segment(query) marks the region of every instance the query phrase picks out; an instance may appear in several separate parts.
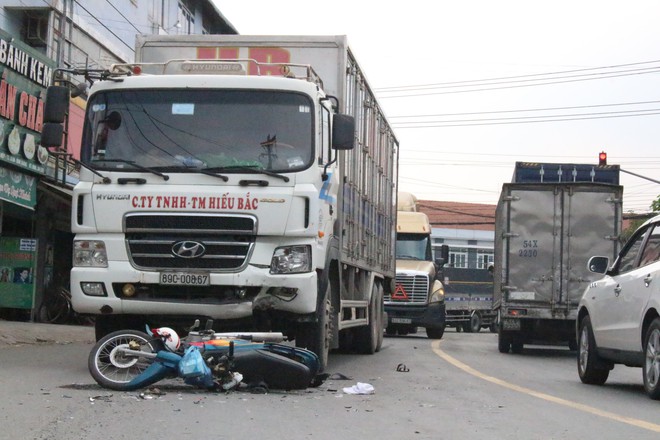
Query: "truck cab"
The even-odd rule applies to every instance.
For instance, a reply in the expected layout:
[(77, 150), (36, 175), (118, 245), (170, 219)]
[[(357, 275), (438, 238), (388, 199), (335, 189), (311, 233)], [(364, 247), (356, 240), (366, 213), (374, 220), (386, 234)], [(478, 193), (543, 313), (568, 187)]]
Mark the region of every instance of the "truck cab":
[(431, 242), (431, 227), (427, 214), (417, 211), (417, 200), (411, 193), (400, 193), (398, 202), (396, 238), (396, 282), (392, 295), (385, 295), (385, 309), (388, 317), (386, 331), (387, 335), (416, 333), (418, 327), (424, 327), (429, 338), (434, 339), (442, 339), (445, 327), (445, 295), (443, 285), (440, 280), (441, 269), (448, 258), (448, 246), (443, 245), (441, 249), (441, 257), (433, 262)]

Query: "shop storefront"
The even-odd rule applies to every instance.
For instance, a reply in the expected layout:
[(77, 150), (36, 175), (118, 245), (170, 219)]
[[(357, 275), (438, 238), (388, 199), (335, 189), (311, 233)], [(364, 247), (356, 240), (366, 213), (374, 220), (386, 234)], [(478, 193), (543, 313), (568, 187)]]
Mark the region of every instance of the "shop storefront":
[(37, 308), (55, 280), (66, 280), (70, 267), (71, 253), (70, 214), (71, 192), (70, 186), (60, 182), (54, 159), (47, 149), (40, 145), (40, 139), (45, 91), (50, 82), (54, 63), (30, 47), (0, 31), (0, 318), (29, 320), (34, 319)]

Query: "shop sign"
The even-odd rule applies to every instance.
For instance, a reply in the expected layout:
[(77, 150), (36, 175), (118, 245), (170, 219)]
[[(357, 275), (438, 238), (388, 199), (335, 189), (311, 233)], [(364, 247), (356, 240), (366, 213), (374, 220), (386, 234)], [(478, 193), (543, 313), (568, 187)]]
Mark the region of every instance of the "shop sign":
[(39, 144), (43, 122), (43, 112), (45, 91), (50, 82), (54, 63), (36, 50), (0, 31), (0, 160), (34, 173), (45, 174), (48, 157), (48, 150)]
[(28, 238), (0, 237), (0, 307), (26, 309), (34, 309), (35, 280), (37, 249), (37, 240)]
[(35, 209), (37, 193), (36, 189), (37, 183), (37, 177), (0, 167), (0, 199), (13, 203), (29, 209)]

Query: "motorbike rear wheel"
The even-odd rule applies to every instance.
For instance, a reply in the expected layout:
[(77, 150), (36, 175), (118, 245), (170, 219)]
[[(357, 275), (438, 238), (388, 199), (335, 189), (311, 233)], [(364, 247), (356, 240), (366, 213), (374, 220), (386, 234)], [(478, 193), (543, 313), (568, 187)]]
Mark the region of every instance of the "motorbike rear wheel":
[(121, 348), (129, 348), (129, 344), (135, 346), (137, 350), (147, 353), (155, 353), (162, 348), (162, 342), (154, 339), (145, 333), (133, 330), (121, 330), (109, 334), (99, 340), (92, 349), (88, 358), (88, 366), (90, 373), (97, 383), (103, 387), (118, 391), (128, 391), (138, 388), (130, 385), (131, 381), (142, 373), (152, 364), (153, 360), (149, 358), (121, 353)]

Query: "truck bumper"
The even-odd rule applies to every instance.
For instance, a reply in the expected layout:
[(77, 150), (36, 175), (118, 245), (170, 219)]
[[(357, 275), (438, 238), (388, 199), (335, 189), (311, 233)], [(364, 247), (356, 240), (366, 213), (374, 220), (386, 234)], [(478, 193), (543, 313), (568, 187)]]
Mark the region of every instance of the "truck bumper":
[[(234, 320), (247, 318), (253, 316), (253, 310), (268, 311), (272, 310), (299, 315), (314, 313), (316, 309), (317, 275), (315, 271), (299, 274), (271, 275), (268, 268), (249, 266), (240, 273), (209, 273), (210, 286), (173, 286), (160, 284), (160, 272), (150, 271), (138, 271), (129, 264), (122, 262), (110, 262), (109, 268), (74, 268), (71, 272), (71, 290), (73, 307), (78, 313), (101, 314), (196, 315), (219, 319), (229, 319)], [(93, 296), (84, 293), (82, 287), (85, 283), (99, 283), (103, 286), (104, 296)], [(135, 286), (135, 295), (128, 297), (122, 293), (122, 287), (128, 284)]]
[(445, 302), (441, 303), (436, 303), (426, 306), (401, 306), (385, 305), (385, 311), (388, 317), (388, 326), (393, 325), (403, 325), (416, 327), (433, 328), (444, 328), (445, 324)]

